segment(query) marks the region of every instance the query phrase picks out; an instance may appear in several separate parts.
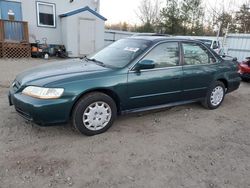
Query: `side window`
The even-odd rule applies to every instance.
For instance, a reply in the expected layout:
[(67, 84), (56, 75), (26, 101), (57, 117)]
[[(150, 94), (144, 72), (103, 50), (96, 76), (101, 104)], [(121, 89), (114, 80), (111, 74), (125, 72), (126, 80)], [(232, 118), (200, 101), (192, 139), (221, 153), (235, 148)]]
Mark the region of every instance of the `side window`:
[(202, 46), (199, 45), (195, 43), (184, 43), (182, 44), (183, 46), (184, 60), (184, 64), (187, 65), (192, 65), (209, 64), (211, 62), (211, 58), (212, 56), (208, 51), (207, 49)]
[(143, 59), (144, 60), (150, 60), (154, 62), (155, 64), (155, 68), (160, 68), (177, 66), (179, 63), (179, 47), (178, 42), (168, 42), (166, 43), (160, 44), (157, 46), (146, 55)]

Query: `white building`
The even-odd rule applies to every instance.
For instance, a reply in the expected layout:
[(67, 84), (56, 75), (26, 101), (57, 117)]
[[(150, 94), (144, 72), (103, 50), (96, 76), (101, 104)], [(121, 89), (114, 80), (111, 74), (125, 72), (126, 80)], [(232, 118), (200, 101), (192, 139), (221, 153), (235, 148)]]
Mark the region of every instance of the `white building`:
[(107, 19), (99, 14), (100, 4), (100, 0), (27, 0), (0, 0), (0, 19), (4, 20), (13, 19), (17, 21), (27, 21), (29, 30), (29, 43), (35, 43), (39, 40), (41, 44), (46, 40), (47, 44), (58, 45), (64, 45), (69, 53), (69, 55), (73, 57), (85, 55), (93, 52), (103, 47), (104, 45), (104, 23)]

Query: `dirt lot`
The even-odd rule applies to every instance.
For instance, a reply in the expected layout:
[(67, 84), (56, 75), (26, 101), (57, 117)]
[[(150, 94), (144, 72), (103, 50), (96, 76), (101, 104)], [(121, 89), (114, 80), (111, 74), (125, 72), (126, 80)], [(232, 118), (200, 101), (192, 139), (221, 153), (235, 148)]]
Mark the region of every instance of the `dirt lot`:
[(69, 126), (59, 126), (42, 128), (27, 122), (17, 115), (13, 107), (9, 107), (7, 99), (8, 87), (16, 74), (23, 70), (47, 62), (43, 60), (0, 60), (0, 152), (0, 188), (21, 187), (25, 188), (34, 187), (72, 187), (81, 188), (90, 187), (94, 188), (117, 187), (133, 187), (176, 188), (180, 187), (191, 188), (243, 188), (250, 187), (250, 83), (243, 83), (238, 91), (228, 95), (220, 108), (210, 112), (197, 104), (191, 104), (157, 112), (146, 113), (142, 115), (121, 116), (107, 133), (92, 137), (83, 136), (71, 130)]

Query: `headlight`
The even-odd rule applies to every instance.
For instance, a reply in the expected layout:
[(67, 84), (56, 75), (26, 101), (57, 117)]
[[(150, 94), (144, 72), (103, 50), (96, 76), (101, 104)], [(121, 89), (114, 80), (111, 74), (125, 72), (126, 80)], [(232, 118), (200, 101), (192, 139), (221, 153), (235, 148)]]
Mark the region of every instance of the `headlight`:
[(22, 92), (22, 94), (30, 96), (35, 98), (46, 99), (56, 99), (62, 96), (62, 95), (64, 91), (64, 89), (62, 88), (48, 88), (33, 86), (29, 86), (25, 88)]

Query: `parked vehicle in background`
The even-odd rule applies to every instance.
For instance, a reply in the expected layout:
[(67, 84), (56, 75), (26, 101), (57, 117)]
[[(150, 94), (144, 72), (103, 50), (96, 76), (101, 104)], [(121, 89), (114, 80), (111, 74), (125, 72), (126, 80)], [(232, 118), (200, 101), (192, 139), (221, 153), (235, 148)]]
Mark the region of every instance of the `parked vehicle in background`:
[(98, 52), (83, 59), (69, 60), (62, 62), (52, 63), (31, 69), (18, 75), (10, 88), (9, 99), (10, 105), (14, 105), (17, 112), (25, 118), (41, 125), (46, 125), (56, 123), (63, 123), (71, 121), (73, 127), (82, 133), (88, 135), (93, 135), (102, 133), (109, 129), (114, 121), (117, 115), (125, 113), (137, 112), (196, 102), (201, 102), (203, 106), (209, 109), (215, 109), (219, 107), (223, 101), (225, 94), (238, 89), (241, 79), (239, 76), (237, 62), (223, 60), (218, 54), (202, 43), (196, 40), (181, 39), (174, 37), (144, 36), (138, 36), (120, 40), (114, 43)]
[(162, 36), (169, 37), (172, 35), (158, 33), (137, 33), (135, 34), (131, 37), (144, 36)]
[(217, 54), (221, 54), (222, 52), (221, 44), (220, 41), (216, 40), (208, 39), (197, 39), (202, 42), (208, 47), (214, 50)]
[(239, 72), (242, 79), (242, 80), (246, 81), (250, 81), (250, 57), (247, 57), (245, 61), (239, 63)]

